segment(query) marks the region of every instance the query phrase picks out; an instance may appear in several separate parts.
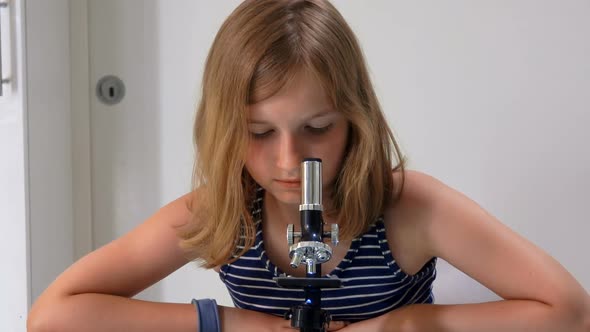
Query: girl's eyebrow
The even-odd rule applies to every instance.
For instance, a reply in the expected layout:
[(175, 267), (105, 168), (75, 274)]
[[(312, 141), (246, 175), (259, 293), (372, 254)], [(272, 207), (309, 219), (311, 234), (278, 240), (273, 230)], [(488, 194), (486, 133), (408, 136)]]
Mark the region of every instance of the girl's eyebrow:
[[(338, 112), (334, 110), (329, 109), (331, 110), (325, 110), (311, 116), (304, 121), (309, 121), (314, 119), (332, 115), (333, 114)], [(262, 120), (258, 119), (249, 119), (247, 120), (248, 124), (269, 124), (269, 122), (267, 121)]]
[(321, 117), (328, 116), (339, 112), (336, 111), (331, 109), (327, 110), (326, 110), (319, 112), (319, 113), (312, 116), (307, 120), (310, 120)]
[(256, 120), (248, 119), (248, 124), (267, 124), (269, 123), (264, 121), (258, 120)]

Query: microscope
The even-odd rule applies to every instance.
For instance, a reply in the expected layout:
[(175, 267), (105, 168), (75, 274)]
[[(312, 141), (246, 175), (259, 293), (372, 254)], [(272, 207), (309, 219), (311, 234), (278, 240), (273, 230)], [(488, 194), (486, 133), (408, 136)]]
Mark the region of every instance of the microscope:
[(307, 158), (302, 161), (301, 168), (301, 181), (302, 187), (300, 211), (301, 232), (295, 232), (293, 223), (287, 226), (287, 239), (289, 246), (290, 266), (295, 269), (304, 263), (306, 270), (306, 276), (301, 278), (288, 276), (276, 278), (277, 284), (283, 288), (304, 289), (305, 299), (304, 303), (291, 307), (284, 317), (291, 320), (291, 326), (303, 332), (325, 332), (331, 318), (329, 313), (321, 308), (321, 288), (341, 288), (341, 280), (334, 278), (322, 278), (321, 265), (332, 258), (332, 248), (323, 242), (323, 238), (329, 238), (335, 247), (338, 243), (338, 224), (332, 224), (330, 232), (324, 232), (322, 196), (322, 160), (317, 158)]

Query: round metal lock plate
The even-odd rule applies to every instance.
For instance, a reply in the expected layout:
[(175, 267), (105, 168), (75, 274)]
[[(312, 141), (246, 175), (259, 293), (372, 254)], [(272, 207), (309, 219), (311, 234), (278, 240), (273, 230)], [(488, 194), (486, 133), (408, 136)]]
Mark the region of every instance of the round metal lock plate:
[(96, 94), (99, 100), (103, 103), (109, 105), (113, 105), (119, 103), (123, 98), (125, 94), (125, 87), (123, 81), (117, 77), (112, 75), (108, 75), (101, 78), (98, 82), (96, 88)]

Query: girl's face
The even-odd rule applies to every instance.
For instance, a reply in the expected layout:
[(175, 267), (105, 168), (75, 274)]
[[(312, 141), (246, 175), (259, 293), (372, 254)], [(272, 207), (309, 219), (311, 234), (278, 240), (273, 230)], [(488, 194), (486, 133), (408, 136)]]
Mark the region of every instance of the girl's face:
[(342, 113), (334, 109), (317, 79), (310, 74), (303, 72), (296, 76), (294, 80), (273, 96), (250, 106), (248, 110), (248, 128), (251, 137), (246, 159), (246, 169), (255, 181), (280, 202), (288, 204), (299, 204), (301, 196), (300, 165), (304, 158), (322, 158), (324, 199), (329, 197), (331, 188), (340, 170), (345, 151), (348, 134), (348, 122)]

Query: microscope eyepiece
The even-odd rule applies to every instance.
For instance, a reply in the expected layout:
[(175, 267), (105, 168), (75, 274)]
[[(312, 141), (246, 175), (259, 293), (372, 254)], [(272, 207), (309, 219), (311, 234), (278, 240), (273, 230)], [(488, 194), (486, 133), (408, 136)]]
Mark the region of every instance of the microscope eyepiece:
[(307, 158), (303, 160), (301, 172), (302, 182), (301, 203), (299, 207), (299, 211), (310, 210), (316, 210), (323, 211), (322, 200), (322, 163), (321, 159), (315, 158)]

